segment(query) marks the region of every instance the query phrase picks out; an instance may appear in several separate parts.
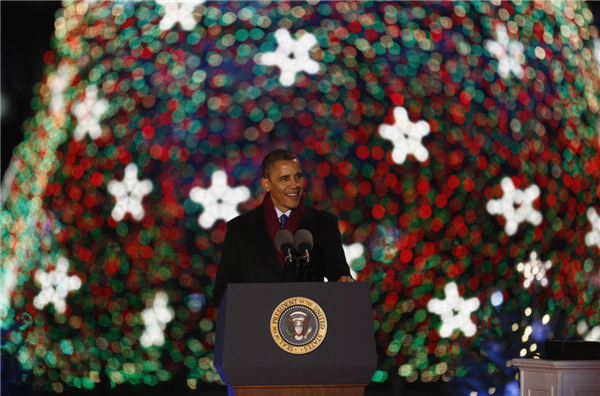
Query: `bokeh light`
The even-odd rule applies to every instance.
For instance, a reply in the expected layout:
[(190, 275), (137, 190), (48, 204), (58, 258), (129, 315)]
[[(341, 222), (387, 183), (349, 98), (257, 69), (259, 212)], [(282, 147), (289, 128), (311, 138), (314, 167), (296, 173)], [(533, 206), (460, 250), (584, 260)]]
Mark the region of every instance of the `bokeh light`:
[[(260, 164), (265, 152), (287, 147), (300, 157), (307, 181), (306, 202), (337, 215), (348, 258), (358, 280), (370, 283), (379, 360), (373, 382), (384, 382), (397, 375), (409, 382), (452, 382), (470, 392), (477, 391), (511, 395), (519, 391), (509, 359), (534, 353), (544, 338), (597, 337), (600, 314), (599, 233), (598, 229), (600, 161), (598, 150), (599, 79), (593, 40), (599, 37), (586, 3), (577, 1), (347, 2), (200, 1), (184, 3), (139, 1), (81, 2), (65, 0), (57, 16), (42, 81), (34, 87), (33, 116), (25, 121), (26, 139), (13, 154), (15, 177), (0, 215), (3, 265), (1, 305), (3, 352), (19, 362), (37, 387), (61, 393), (66, 387), (94, 389), (105, 375), (114, 386), (124, 383), (154, 385), (171, 379), (174, 372), (184, 372), (189, 388), (220, 381), (212, 363), (217, 311), (211, 296), (228, 219), (261, 203)], [(527, 281), (518, 266), (534, 252), (546, 262), (543, 278)], [(39, 298), (54, 272), (64, 280), (53, 284), (60, 298)], [(448, 313), (461, 323), (445, 324)], [(291, 52), (304, 63), (288, 62)]]

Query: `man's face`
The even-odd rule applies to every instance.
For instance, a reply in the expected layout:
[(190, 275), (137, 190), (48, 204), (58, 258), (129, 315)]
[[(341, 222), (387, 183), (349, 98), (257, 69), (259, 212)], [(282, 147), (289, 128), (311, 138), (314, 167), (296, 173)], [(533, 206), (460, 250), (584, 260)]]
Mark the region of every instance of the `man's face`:
[(300, 164), (298, 160), (293, 160), (289, 161), (276, 161), (267, 178), (261, 178), (260, 182), (264, 189), (271, 194), (271, 198), (276, 208), (283, 212), (287, 212), (288, 210), (297, 208), (300, 202), (300, 198), (302, 194), (304, 181)]

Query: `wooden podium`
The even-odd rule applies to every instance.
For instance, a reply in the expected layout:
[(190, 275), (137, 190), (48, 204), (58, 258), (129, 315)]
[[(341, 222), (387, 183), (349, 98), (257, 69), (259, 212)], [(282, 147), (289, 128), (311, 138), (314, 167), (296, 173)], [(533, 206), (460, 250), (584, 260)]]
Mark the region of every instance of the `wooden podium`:
[[(313, 396), (362, 396), (366, 385), (371, 381), (377, 362), (369, 284), (363, 282), (333, 283), (279, 283), (257, 284), (230, 284), (218, 309), (214, 364), (222, 379), (228, 386), (230, 396)], [(315, 317), (307, 310), (303, 317), (312, 318), (302, 322), (303, 304), (314, 310)], [(308, 339), (293, 332), (303, 330), (297, 323), (306, 323), (304, 333)], [(288, 345), (288, 337), (294, 344), (298, 338), (289, 337), (299, 337), (298, 346)], [(315, 340), (302, 347), (312, 336)]]

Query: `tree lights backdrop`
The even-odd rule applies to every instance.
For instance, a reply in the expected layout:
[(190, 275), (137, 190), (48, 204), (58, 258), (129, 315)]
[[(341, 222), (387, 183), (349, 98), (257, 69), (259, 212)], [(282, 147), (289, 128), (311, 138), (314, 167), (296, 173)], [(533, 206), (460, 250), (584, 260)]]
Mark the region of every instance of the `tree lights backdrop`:
[(394, 375), (410, 381), (444, 382), (463, 391), (512, 395), (518, 391), (510, 358), (536, 353), (543, 339), (575, 336), (599, 340), (600, 159), (598, 155), (598, 74), (593, 41), (598, 35), (586, 4), (579, 2), (260, 2), (66, 2), (58, 15), (42, 82), (35, 86), (34, 116), (25, 122), (26, 138), (13, 155), (14, 182), (6, 194), (2, 215), (2, 346), (39, 387), (60, 392), (67, 387), (93, 389), (104, 375), (114, 387), (124, 383), (155, 385), (182, 371), (190, 388), (220, 380), (212, 364), (216, 312), (211, 295), (228, 219), (261, 204), (260, 163), (266, 151), (285, 146), (299, 155), (307, 180), (307, 202), (339, 215), (346, 255), (358, 279), (371, 283), (379, 364), (372, 381), (384, 382)]

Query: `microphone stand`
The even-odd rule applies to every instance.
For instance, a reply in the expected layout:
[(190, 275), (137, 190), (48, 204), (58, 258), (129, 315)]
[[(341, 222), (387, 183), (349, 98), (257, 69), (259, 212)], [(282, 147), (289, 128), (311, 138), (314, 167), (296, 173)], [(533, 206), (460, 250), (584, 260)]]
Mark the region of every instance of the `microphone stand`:
[(287, 266), (291, 266), (293, 261), (293, 256), (291, 252), (291, 249), (288, 248), (288, 253), (285, 258), (286, 264)]
[(295, 259), (295, 278), (300, 282), (302, 281), (300, 277), (300, 272), (301, 268), (299, 263), (299, 259), (297, 256)]
[[(303, 256), (298, 258), (298, 261), (303, 260), (302, 265), (301, 263), (302, 273), (302, 278), (301, 282), (308, 282), (309, 280), (308, 276), (311, 268), (310, 267), (310, 256), (307, 248), (305, 251), (305, 255)], [(300, 265), (298, 262), (299, 267)]]
[(295, 272), (295, 279), (301, 282), (300, 275), (300, 270), (299, 257), (294, 257), (294, 256), (291, 251), (291, 249), (288, 249), (288, 253), (285, 258), (286, 266), (287, 267), (291, 269), (293, 266), (293, 268)]
[(285, 259), (286, 261), (286, 266), (291, 267), (289, 268), (294, 267), (295, 275), (295, 279), (299, 279), (299, 269), (298, 258), (293, 256), (292, 252), (291, 254), (291, 249), (288, 249), (288, 254)]
[(295, 279), (299, 282), (309, 282), (309, 277), (307, 276), (311, 273), (310, 260), (310, 256), (308, 251), (306, 248), (304, 256), (294, 256), (291, 251), (291, 249), (288, 249), (288, 253), (285, 258), (286, 267), (291, 268), (293, 267), (295, 272)]

